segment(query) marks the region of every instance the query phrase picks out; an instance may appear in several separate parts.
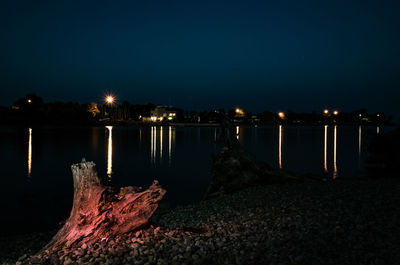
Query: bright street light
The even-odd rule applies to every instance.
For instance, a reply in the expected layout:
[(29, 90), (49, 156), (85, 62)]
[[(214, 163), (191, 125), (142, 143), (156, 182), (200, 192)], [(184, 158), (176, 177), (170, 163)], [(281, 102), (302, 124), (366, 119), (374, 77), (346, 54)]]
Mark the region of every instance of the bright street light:
[(113, 96), (111, 95), (106, 96), (106, 100), (105, 98), (106, 103), (111, 105), (112, 104), (113, 104), (115, 100)]

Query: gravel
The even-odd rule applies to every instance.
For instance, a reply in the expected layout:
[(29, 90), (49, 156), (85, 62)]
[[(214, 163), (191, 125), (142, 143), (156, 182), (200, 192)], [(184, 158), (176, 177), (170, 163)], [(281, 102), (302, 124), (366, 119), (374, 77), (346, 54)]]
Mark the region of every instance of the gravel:
[[(44, 253), (38, 256), (32, 255), (47, 243), (54, 231), (46, 234), (34, 234), (18, 238), (0, 239), (0, 253), (9, 253), (0, 258), (0, 264), (185, 264), (358, 264), (373, 265), (400, 264), (400, 179), (370, 179), (368, 180), (340, 180), (321, 182), (288, 184), (254, 187), (232, 194), (190, 205), (181, 206), (171, 209), (160, 208), (153, 217), (149, 227), (113, 238), (106, 239), (93, 245), (83, 245), (53, 253)], [(9, 252), (4, 250), (7, 241)]]

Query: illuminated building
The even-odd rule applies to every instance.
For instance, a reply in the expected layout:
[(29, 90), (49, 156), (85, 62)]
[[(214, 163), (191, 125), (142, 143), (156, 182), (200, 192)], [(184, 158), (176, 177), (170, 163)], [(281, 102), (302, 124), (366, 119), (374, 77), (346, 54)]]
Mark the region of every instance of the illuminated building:
[(168, 121), (172, 121), (176, 120), (176, 111), (163, 106), (158, 106), (150, 112), (150, 117), (144, 117), (141, 119), (145, 122), (157, 122)]

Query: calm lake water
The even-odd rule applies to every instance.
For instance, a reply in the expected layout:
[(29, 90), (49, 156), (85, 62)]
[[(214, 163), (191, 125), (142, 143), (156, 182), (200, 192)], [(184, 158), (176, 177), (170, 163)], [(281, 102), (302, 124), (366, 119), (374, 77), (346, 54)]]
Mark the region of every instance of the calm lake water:
[[(0, 127), (0, 159), (2, 166), (2, 191), (0, 197), (2, 213), (0, 220), (0, 234), (20, 233), (49, 228), (67, 217), (71, 208), (73, 189), (72, 177), (70, 169), (71, 164), (79, 162), (83, 157), (96, 163), (99, 175), (107, 182), (116, 187), (132, 185), (147, 187), (155, 179), (159, 180), (168, 193), (164, 200), (174, 204), (181, 204), (200, 200), (211, 178), (210, 173), (212, 154), (218, 150), (214, 142), (218, 134), (218, 127), (189, 127), (155, 126), (153, 127), (120, 127), (66, 128), (41, 127), (25, 128)], [(265, 161), (275, 167), (301, 173), (328, 174), (333, 178), (343, 178), (363, 175), (363, 161), (366, 156), (366, 147), (372, 136), (390, 129), (382, 127), (348, 126), (248, 126), (236, 127), (237, 139), (260, 160)]]

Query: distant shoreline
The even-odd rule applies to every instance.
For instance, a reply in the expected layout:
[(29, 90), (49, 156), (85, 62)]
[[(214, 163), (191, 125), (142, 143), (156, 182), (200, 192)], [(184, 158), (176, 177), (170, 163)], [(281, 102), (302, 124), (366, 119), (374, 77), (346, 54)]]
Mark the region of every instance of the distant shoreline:
[[(68, 122), (64, 123), (0, 123), (0, 127), (14, 127), (18, 128), (41, 127), (99, 127), (110, 126), (133, 127), (142, 127), (163, 126), (186, 127), (220, 127), (220, 123), (159, 123), (161, 122), (150, 123), (122, 121), (116, 121), (112, 122), (100, 122), (87, 124), (81, 123), (72, 123)], [(398, 127), (399, 124), (363, 124), (357, 123), (277, 123), (259, 124), (237, 123), (232, 123), (232, 126), (258, 127), (269, 126), (276, 126), (280, 125), (287, 126), (322, 126), (326, 125), (331, 126), (370, 126), (377, 127), (381, 126), (388, 127)]]

